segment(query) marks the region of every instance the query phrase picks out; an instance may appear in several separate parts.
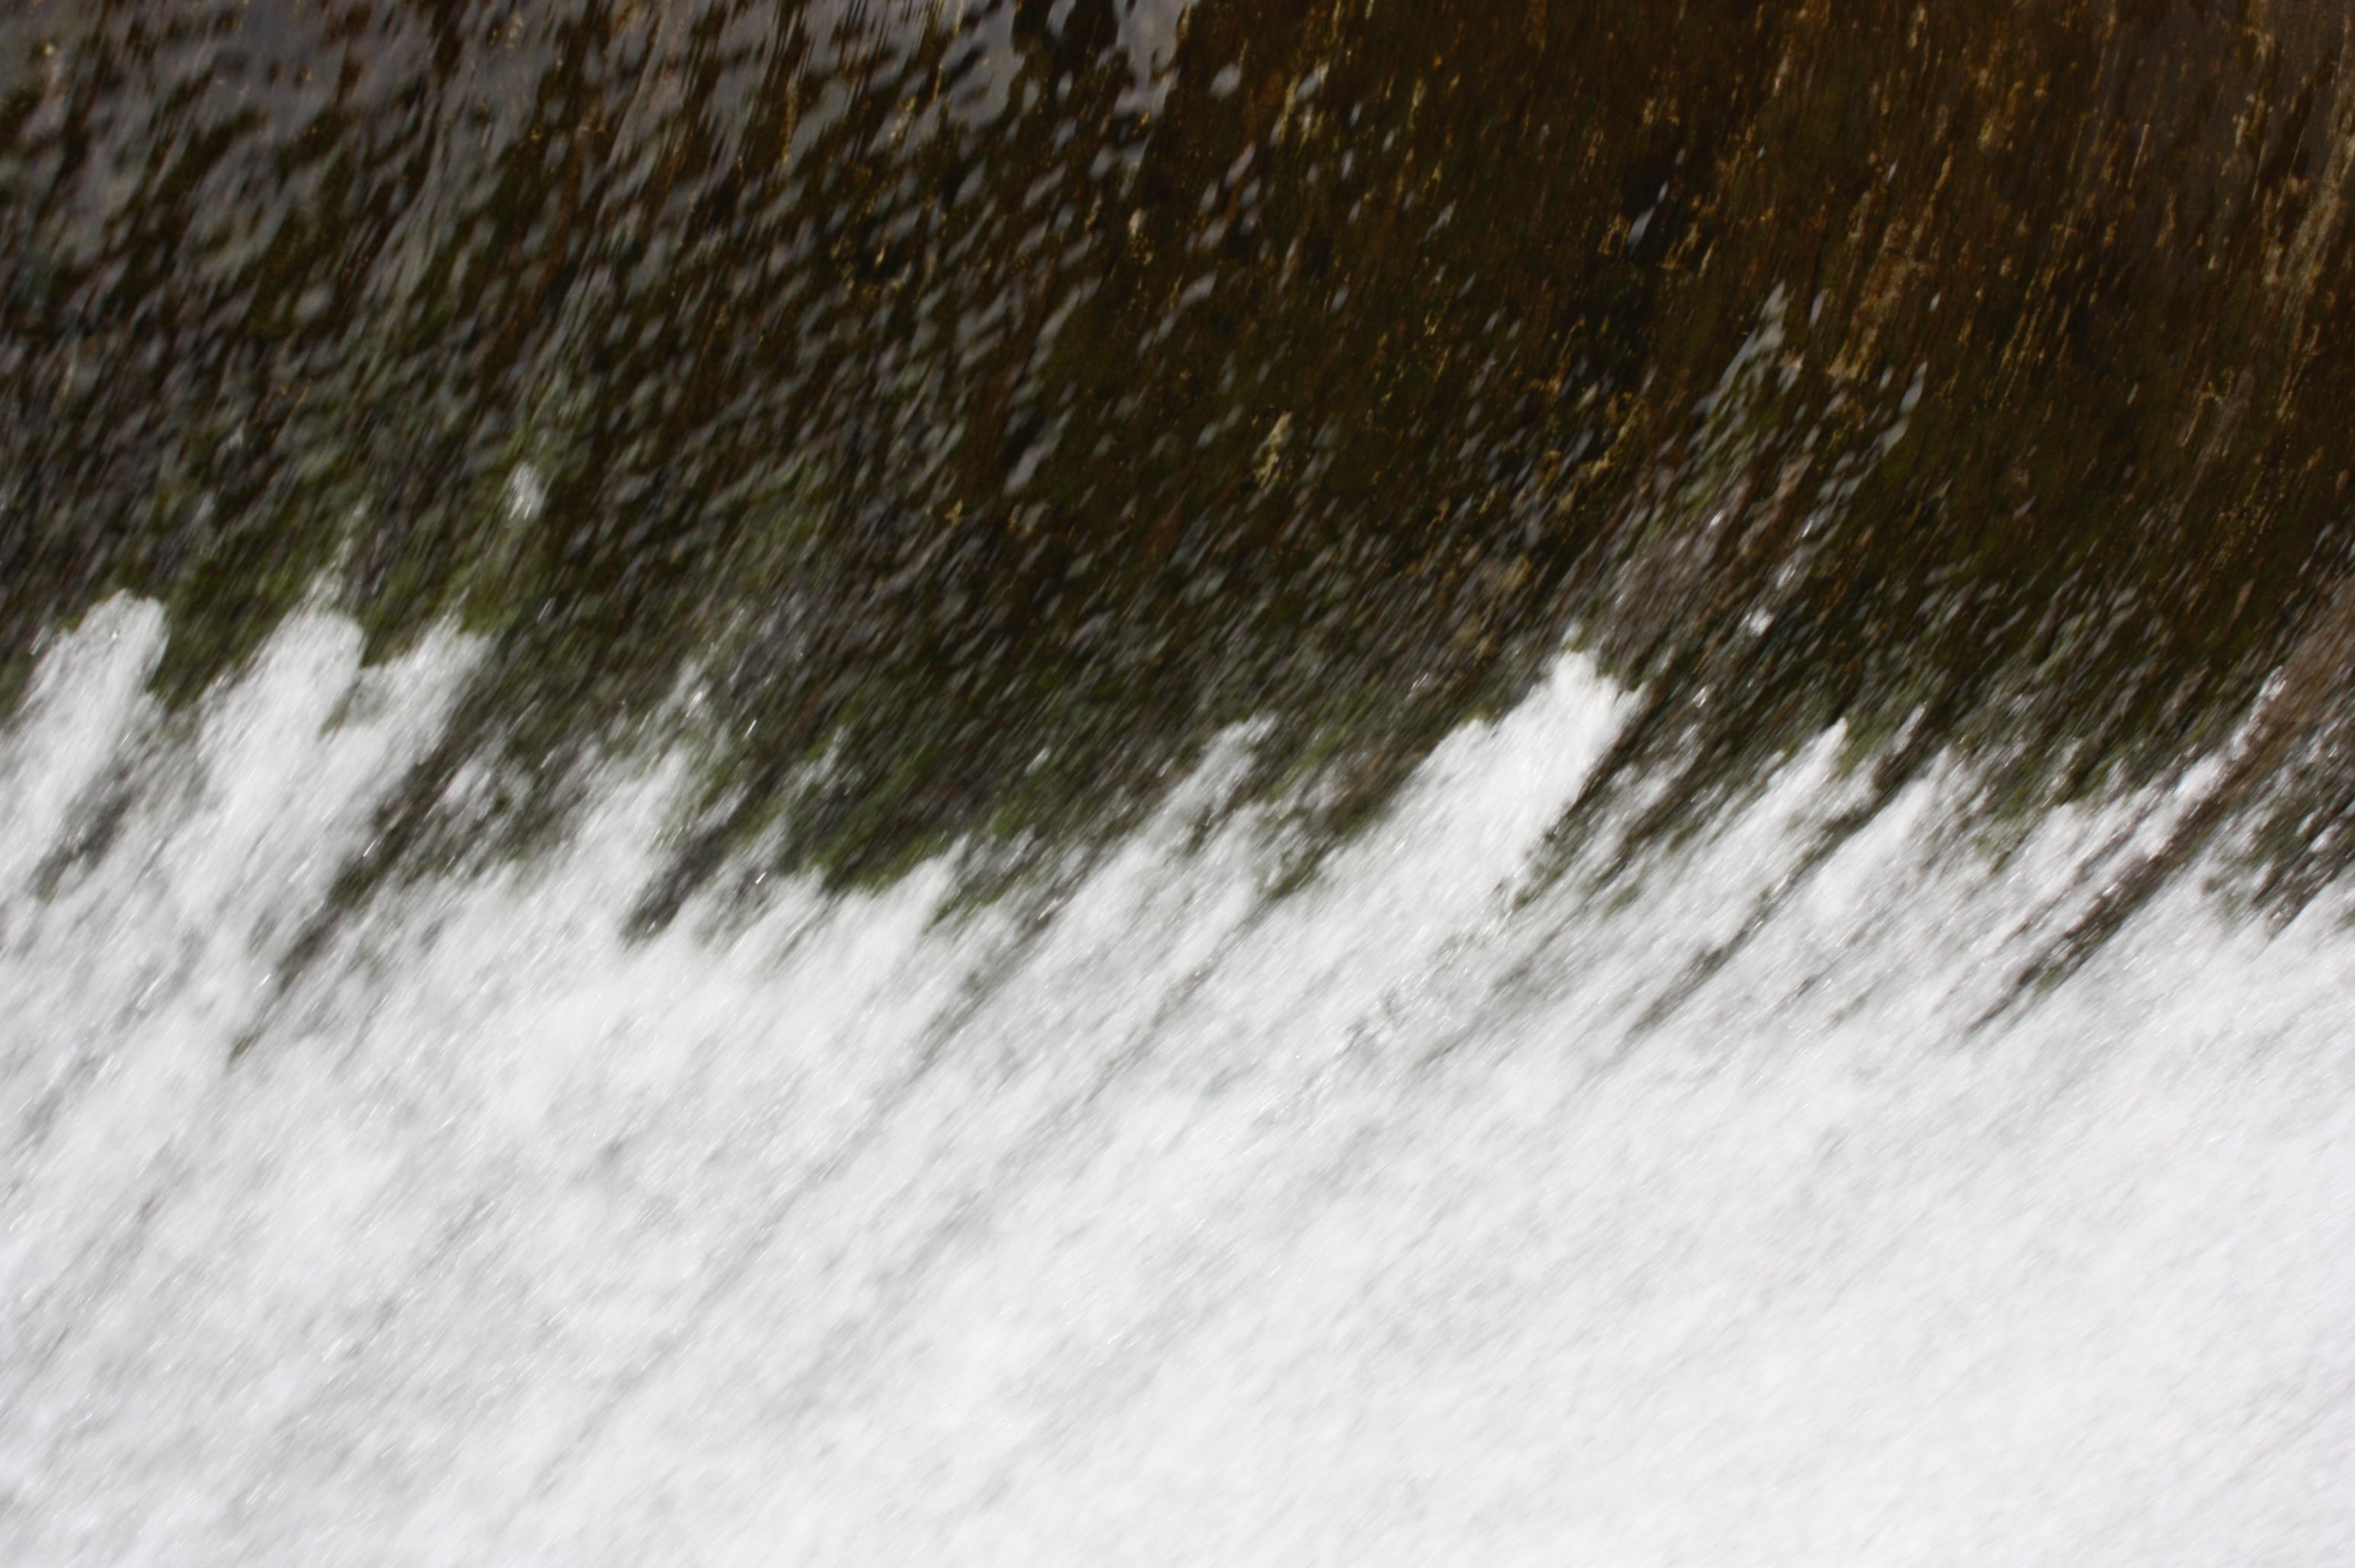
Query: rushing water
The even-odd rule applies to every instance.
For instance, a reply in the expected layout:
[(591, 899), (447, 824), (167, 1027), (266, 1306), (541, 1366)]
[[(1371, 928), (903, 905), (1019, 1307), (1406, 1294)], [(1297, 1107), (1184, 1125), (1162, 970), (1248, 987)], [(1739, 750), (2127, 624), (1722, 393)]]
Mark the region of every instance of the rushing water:
[(2355, 403), (2355, 31), (2327, 5), (2179, 0), (1972, 5), (1012, 0), (364, 5), (355, 0), (36, 0), (0, 15), (0, 1551), (7, 1563), (1263, 1563), (2339, 1564), (2355, 1554), (2355, 558), (2343, 411)]
[[(7, 758), (9, 1058), (5, 1554), (18, 1563), (1264, 1562), (2332, 1563), (2355, 1544), (2355, 946), (2323, 906), (2271, 941), (2179, 892), (2032, 1010), (1975, 1030), (1998, 957), (2062, 917), (2130, 816), (2057, 813), (1999, 866), (1958, 852), (1942, 822), (1962, 780), (1935, 773), (1794, 886), (1810, 827), (1853, 795), (1816, 747), (1631, 902), (1517, 892), (1533, 850), (1631, 706), (1574, 657), (1507, 717), (1456, 732), (1313, 887), (1277, 899), (1250, 817), (1201, 828), (1252, 741), (1239, 735), (1053, 909), (941, 920), (942, 871), (847, 898), (797, 882), (751, 924), (625, 944), (611, 916), (647, 866), (677, 768), (612, 777), (573, 844), (527, 871), (413, 891), (378, 909), (336, 971), (289, 1005), (270, 986), (272, 937), (314, 900), (392, 767), (424, 742), (468, 650), (447, 643), (365, 673), (349, 623), (301, 616), (201, 716), (173, 779), (132, 807), (104, 857), (34, 899), (35, 855), (154, 714), (140, 678), (159, 650), (153, 607), (111, 603), (53, 654)], [(1693, 965), (1763, 911), (1745, 944), (1695, 987)]]

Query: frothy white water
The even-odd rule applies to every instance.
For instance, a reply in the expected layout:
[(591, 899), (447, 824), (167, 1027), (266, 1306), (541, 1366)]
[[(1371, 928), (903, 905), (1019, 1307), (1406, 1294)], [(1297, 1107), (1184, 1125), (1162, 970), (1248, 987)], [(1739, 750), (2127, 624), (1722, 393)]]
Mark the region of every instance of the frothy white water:
[(1247, 816), (1200, 836), (1247, 737), (1041, 921), (1003, 911), (942, 921), (945, 871), (835, 901), (789, 887), (754, 923), (622, 944), (615, 919), (654, 865), (666, 779), (617, 779), (571, 848), (536, 868), (393, 897), (275, 1010), (267, 973), (403, 759), (426, 743), (465, 650), (452, 643), (363, 676), (348, 624), (303, 619), (186, 735), (162, 734), (140, 691), (160, 630), (153, 610), (112, 604), (54, 653), (0, 769), (0, 1560), (28, 1563), (2339, 1563), (2355, 1560), (2355, 946), (2328, 909), (2269, 939), (2179, 891), (2058, 993), (1988, 1031), (1968, 1028), (2125, 818), (2059, 815), (2000, 864), (1949, 841), (1956, 778), (1923, 784), (1807, 878), (1791, 872), (1843, 794), (1828, 740), (1753, 807), (1620, 902), (1561, 890), (1517, 900), (1532, 848), (1609, 738), (1625, 703), (1575, 659), (1506, 720), (1457, 735), (1391, 817), (1304, 891), (1270, 901), (1267, 826)]

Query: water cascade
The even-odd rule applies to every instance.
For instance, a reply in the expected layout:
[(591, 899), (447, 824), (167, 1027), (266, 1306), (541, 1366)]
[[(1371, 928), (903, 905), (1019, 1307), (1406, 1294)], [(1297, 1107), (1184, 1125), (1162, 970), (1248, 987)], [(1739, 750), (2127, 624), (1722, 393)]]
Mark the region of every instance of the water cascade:
[(0, 23), (0, 1560), (28, 1563), (2341, 1563), (2355, 1551), (2354, 545), (2343, 429), (2355, 313), (2355, 32), (2328, 6), (2132, 0), (1863, 14), (1810, 4), (1253, 6), (1224, 1), (38, 4)]

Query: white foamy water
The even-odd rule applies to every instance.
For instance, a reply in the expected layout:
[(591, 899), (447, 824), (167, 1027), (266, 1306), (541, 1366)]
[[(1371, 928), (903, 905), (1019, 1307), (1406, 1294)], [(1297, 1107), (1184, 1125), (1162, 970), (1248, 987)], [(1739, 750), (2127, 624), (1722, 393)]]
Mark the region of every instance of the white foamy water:
[[(367, 827), (368, 805), (428, 740), (466, 651), (453, 642), (364, 674), (350, 625), (303, 618), (192, 727), (163, 726), (141, 695), (160, 628), (153, 609), (113, 603), (52, 654), (0, 771), (0, 1561), (24, 1564), (829, 1563), (2339, 1564), (2355, 1560), (2355, 954), (2337, 901), (2278, 935), (2233, 926), (2181, 888), (2055, 995), (1984, 1031), (1968, 1026), (2086, 890), (2077, 874), (2124, 819), (2062, 815), (2000, 862), (1943, 832), (1961, 781), (1925, 783), (1806, 878), (1791, 871), (1845, 791), (1828, 741), (1629, 901), (1520, 891), (1532, 849), (1625, 714), (1625, 701), (1573, 658), (1513, 714), (1455, 737), (1390, 817), (1303, 891), (1271, 902), (1266, 823), (1194, 833), (1249, 742), (1209, 762), (1160, 821), (1091, 869), (1044, 923), (1001, 912), (941, 920), (946, 871), (837, 901), (794, 887), (741, 929), (699, 917), (634, 948), (614, 928), (656, 859), (666, 778), (616, 779), (570, 848), (536, 868), (392, 894), (277, 1008), (268, 968)], [(1696, 961), (1754, 919), (1723, 964)]]

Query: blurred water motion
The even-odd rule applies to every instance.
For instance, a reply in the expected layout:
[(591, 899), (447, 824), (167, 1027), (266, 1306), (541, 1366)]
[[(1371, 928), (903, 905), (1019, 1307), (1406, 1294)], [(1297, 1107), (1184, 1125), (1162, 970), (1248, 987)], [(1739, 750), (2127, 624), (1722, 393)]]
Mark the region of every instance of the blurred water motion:
[(2350, 17), (2312, 0), (1498, 2), (17, 0), (0, 19), (0, 1552), (28, 1563), (1260, 1562), (2338, 1563), (2355, 1558), (2355, 1232), (2348, 870), (2355, 796)]
[[(158, 689), (186, 703), (314, 599), (353, 613), (380, 659), (453, 615), (492, 643), (443, 745), (396, 795), (352, 902), (396, 863), (541, 841), (577, 797), (580, 766), (650, 725), (709, 749), (701, 806), (640, 912), (650, 926), (731, 860), (870, 880), (977, 832), (1012, 857), (1130, 823), (1226, 724), (1269, 722), (1257, 791), (1300, 800), (1305, 856), (1364, 818), (1453, 725), (1510, 700), (1569, 637), (1654, 704), (1608, 774), (1668, 780), (1660, 826), (1690, 825), (1834, 720), (1901, 782), (1946, 746), (1982, 759), (1998, 815), (2164, 779), (2256, 721), (2271, 787), (2235, 778), (2264, 894), (2290, 911), (2344, 865), (2346, 481), (2349, 98), (2343, 16), (2329, 6), (1495, 5), (69, 5), (41, 0), (8, 21), (5, 131), (6, 544), (0, 649), (19, 685), (43, 636), (114, 591), (158, 598), (172, 620)], [(454, 821), (450, 781), (474, 762), (501, 786)]]

